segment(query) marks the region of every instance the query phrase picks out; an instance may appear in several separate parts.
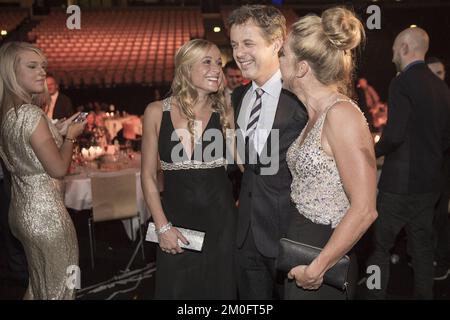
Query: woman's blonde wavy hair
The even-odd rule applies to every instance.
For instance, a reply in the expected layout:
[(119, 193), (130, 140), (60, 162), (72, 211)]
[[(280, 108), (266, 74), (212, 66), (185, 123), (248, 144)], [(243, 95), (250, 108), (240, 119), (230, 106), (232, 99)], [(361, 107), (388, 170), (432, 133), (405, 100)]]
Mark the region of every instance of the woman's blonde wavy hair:
[(23, 42), (7, 42), (0, 47), (0, 125), (2, 122), (6, 112), (12, 108), (16, 110), (23, 104), (31, 104), (40, 105), (47, 95), (47, 88), (46, 84), (44, 93), (34, 94), (30, 94), (18, 83), (17, 76), (17, 71), (20, 61), (20, 53), (24, 51), (30, 51), (34, 52), (45, 59), (44, 55), (40, 49), (29, 43)]
[(351, 95), (352, 91), (353, 73), (355, 67), (353, 50), (365, 41), (365, 35), (364, 28), (361, 22), (352, 11), (342, 7), (334, 7), (324, 11), (320, 18), (316, 15), (312, 14), (303, 17), (292, 26), (290, 46), (294, 53), (298, 61), (307, 60), (317, 79), (324, 85), (337, 85), (339, 91), (344, 94)]
[[(206, 52), (215, 44), (203, 39), (193, 39), (183, 45), (177, 52), (175, 56), (175, 68), (174, 77), (171, 88), (171, 94), (179, 104), (182, 114), (188, 119), (188, 129), (191, 135), (193, 144), (195, 134), (195, 115), (192, 107), (197, 102), (198, 96), (197, 90), (192, 83), (191, 78), (191, 71), (193, 64), (199, 61)], [(209, 94), (211, 101), (213, 110), (219, 113), (223, 134), (230, 127), (226, 117), (227, 111), (224, 93), (224, 85), (223, 79), (217, 92)]]

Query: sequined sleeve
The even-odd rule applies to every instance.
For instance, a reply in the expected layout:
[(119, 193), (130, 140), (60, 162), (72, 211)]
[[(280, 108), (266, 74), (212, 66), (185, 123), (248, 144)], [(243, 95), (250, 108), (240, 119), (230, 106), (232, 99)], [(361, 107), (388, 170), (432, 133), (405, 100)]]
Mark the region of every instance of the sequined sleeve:
[(25, 105), (27, 106), (23, 106), (24, 110), (22, 110), (21, 115), (21, 116), (25, 117), (23, 119), (23, 127), (24, 137), (25, 143), (30, 141), (32, 135), (44, 114), (42, 110), (38, 107), (34, 105)]

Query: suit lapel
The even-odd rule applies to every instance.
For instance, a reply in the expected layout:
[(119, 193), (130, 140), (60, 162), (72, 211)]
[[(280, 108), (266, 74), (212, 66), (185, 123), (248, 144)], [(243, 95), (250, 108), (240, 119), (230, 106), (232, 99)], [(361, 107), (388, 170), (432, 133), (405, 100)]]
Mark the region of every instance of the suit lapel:
[(279, 100), (277, 106), (277, 108), (274, 120), (272, 127), (272, 129), (277, 129), (281, 130), (284, 126), (282, 125), (284, 120), (288, 117), (288, 115), (286, 111), (290, 109), (286, 108), (285, 107), (287, 103), (288, 105), (289, 101), (282, 90), (280, 94)]
[(236, 129), (238, 129), (240, 128), (238, 122), (239, 115), (242, 108), (242, 105), (243, 99), (247, 92), (251, 87), (251, 83), (247, 84), (239, 98), (235, 114), (235, 123)]
[[(279, 139), (281, 139), (283, 129), (285, 128), (285, 122), (289, 119), (289, 115), (288, 111), (291, 109), (285, 107), (290, 103), (289, 98), (285, 94), (284, 90), (282, 88), (278, 102), (274, 120), (272, 127), (272, 130), (277, 129), (279, 132)], [(270, 152), (271, 148), (270, 144), (272, 133), (271, 131), (267, 139), (263, 149), (263, 152), (269, 151)]]

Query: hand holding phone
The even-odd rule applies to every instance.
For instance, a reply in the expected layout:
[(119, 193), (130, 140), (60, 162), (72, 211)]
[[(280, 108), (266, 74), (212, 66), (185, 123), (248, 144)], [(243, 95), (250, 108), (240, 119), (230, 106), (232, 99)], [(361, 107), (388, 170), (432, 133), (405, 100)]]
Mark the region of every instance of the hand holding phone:
[(88, 112), (81, 112), (73, 121), (75, 123), (82, 122), (87, 119)]
[(76, 116), (74, 115), (66, 121), (68, 125), (66, 135), (66, 137), (68, 137), (71, 139), (75, 139), (84, 131), (85, 125), (85, 121), (87, 117), (88, 113), (86, 112), (82, 112)]

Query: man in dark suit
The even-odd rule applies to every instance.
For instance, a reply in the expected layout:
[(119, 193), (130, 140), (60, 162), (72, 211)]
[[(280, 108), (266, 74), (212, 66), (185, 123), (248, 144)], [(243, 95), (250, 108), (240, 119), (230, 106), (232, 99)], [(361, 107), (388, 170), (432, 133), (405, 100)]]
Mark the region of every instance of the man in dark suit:
[[(226, 86), (224, 90), (225, 100), (228, 107), (234, 107), (231, 102), (231, 96), (233, 91), (237, 88), (241, 86), (243, 81), (242, 72), (239, 68), (234, 60), (230, 60), (232, 61), (227, 62), (223, 68), (223, 72), (226, 80)], [(232, 182), (233, 192), (233, 196), (235, 200), (238, 200), (239, 196), (242, 177), (242, 173), (236, 166), (232, 166), (232, 170), (228, 169), (228, 176)]]
[(422, 28), (410, 28), (401, 32), (395, 40), (393, 47), (393, 60), (399, 72), (398, 76), (392, 80), (389, 91), (388, 120), (380, 140), (375, 147), (377, 157), (385, 156), (378, 187), (379, 191), (377, 205), (379, 216), (374, 227), (375, 249), (367, 264), (379, 266), (381, 273), (381, 288), (371, 290), (371, 296), (382, 299), (386, 297), (386, 291), (389, 279), (389, 251), (394, 245), (397, 234), (404, 227), (407, 235), (408, 247), (414, 271), (414, 296), (418, 299), (433, 299), (433, 260), (432, 227), (434, 208), (439, 197), (442, 180), (443, 156), (450, 144), (450, 92), (447, 86), (431, 72), (423, 61), (430, 41), (427, 34)]
[[(434, 280), (440, 281), (446, 279), (450, 274), (450, 230), (449, 213), (450, 185), (450, 150), (448, 150), (444, 157), (444, 183), (442, 186), (441, 195), (435, 209), (434, 223), (435, 239), (435, 259)], [(428, 57), (426, 60), (427, 65), (436, 76), (443, 81), (445, 81), (445, 66), (437, 57)]]
[(226, 102), (228, 106), (231, 106), (231, 95), (234, 90), (235, 89), (241, 85), (243, 81), (242, 72), (239, 68), (234, 60), (230, 60), (232, 61), (227, 62), (223, 68), (223, 72), (226, 80), (226, 86), (224, 90), (225, 98)]
[(278, 54), (282, 46), (286, 32), (285, 19), (277, 8), (268, 6), (253, 5), (241, 7), (232, 12), (229, 18), (231, 45), (233, 49), (233, 55), (245, 78), (252, 81), (246, 86), (237, 88), (231, 96), (235, 111), (239, 152), (244, 143), (244, 152), (239, 153), (245, 160), (239, 203), (239, 211), (237, 231), (237, 268), (239, 298), (259, 300), (281, 298), (282, 278), (276, 271), (276, 260), (279, 240), (285, 235), (290, 218), (298, 213), (290, 200), (290, 187), (292, 178), (286, 163), (286, 151), (293, 141), (297, 138), (307, 121), (307, 115), (304, 106), (291, 94), (282, 88), (281, 74), (279, 68)]
[(72, 103), (69, 97), (63, 94), (59, 90), (59, 86), (55, 79), (52, 75), (47, 75), (46, 79), (48, 90), (50, 97), (50, 104), (47, 106), (45, 111), (50, 119), (57, 119), (68, 118), (74, 114)]
[(12, 234), (9, 226), (8, 217), (9, 206), (11, 197), (11, 177), (2, 160), (0, 159), (0, 178), (0, 230), (5, 248), (6, 260), (10, 278), (19, 282), (21, 286), (26, 287), (28, 283), (28, 266), (24, 250), (22, 245)]

